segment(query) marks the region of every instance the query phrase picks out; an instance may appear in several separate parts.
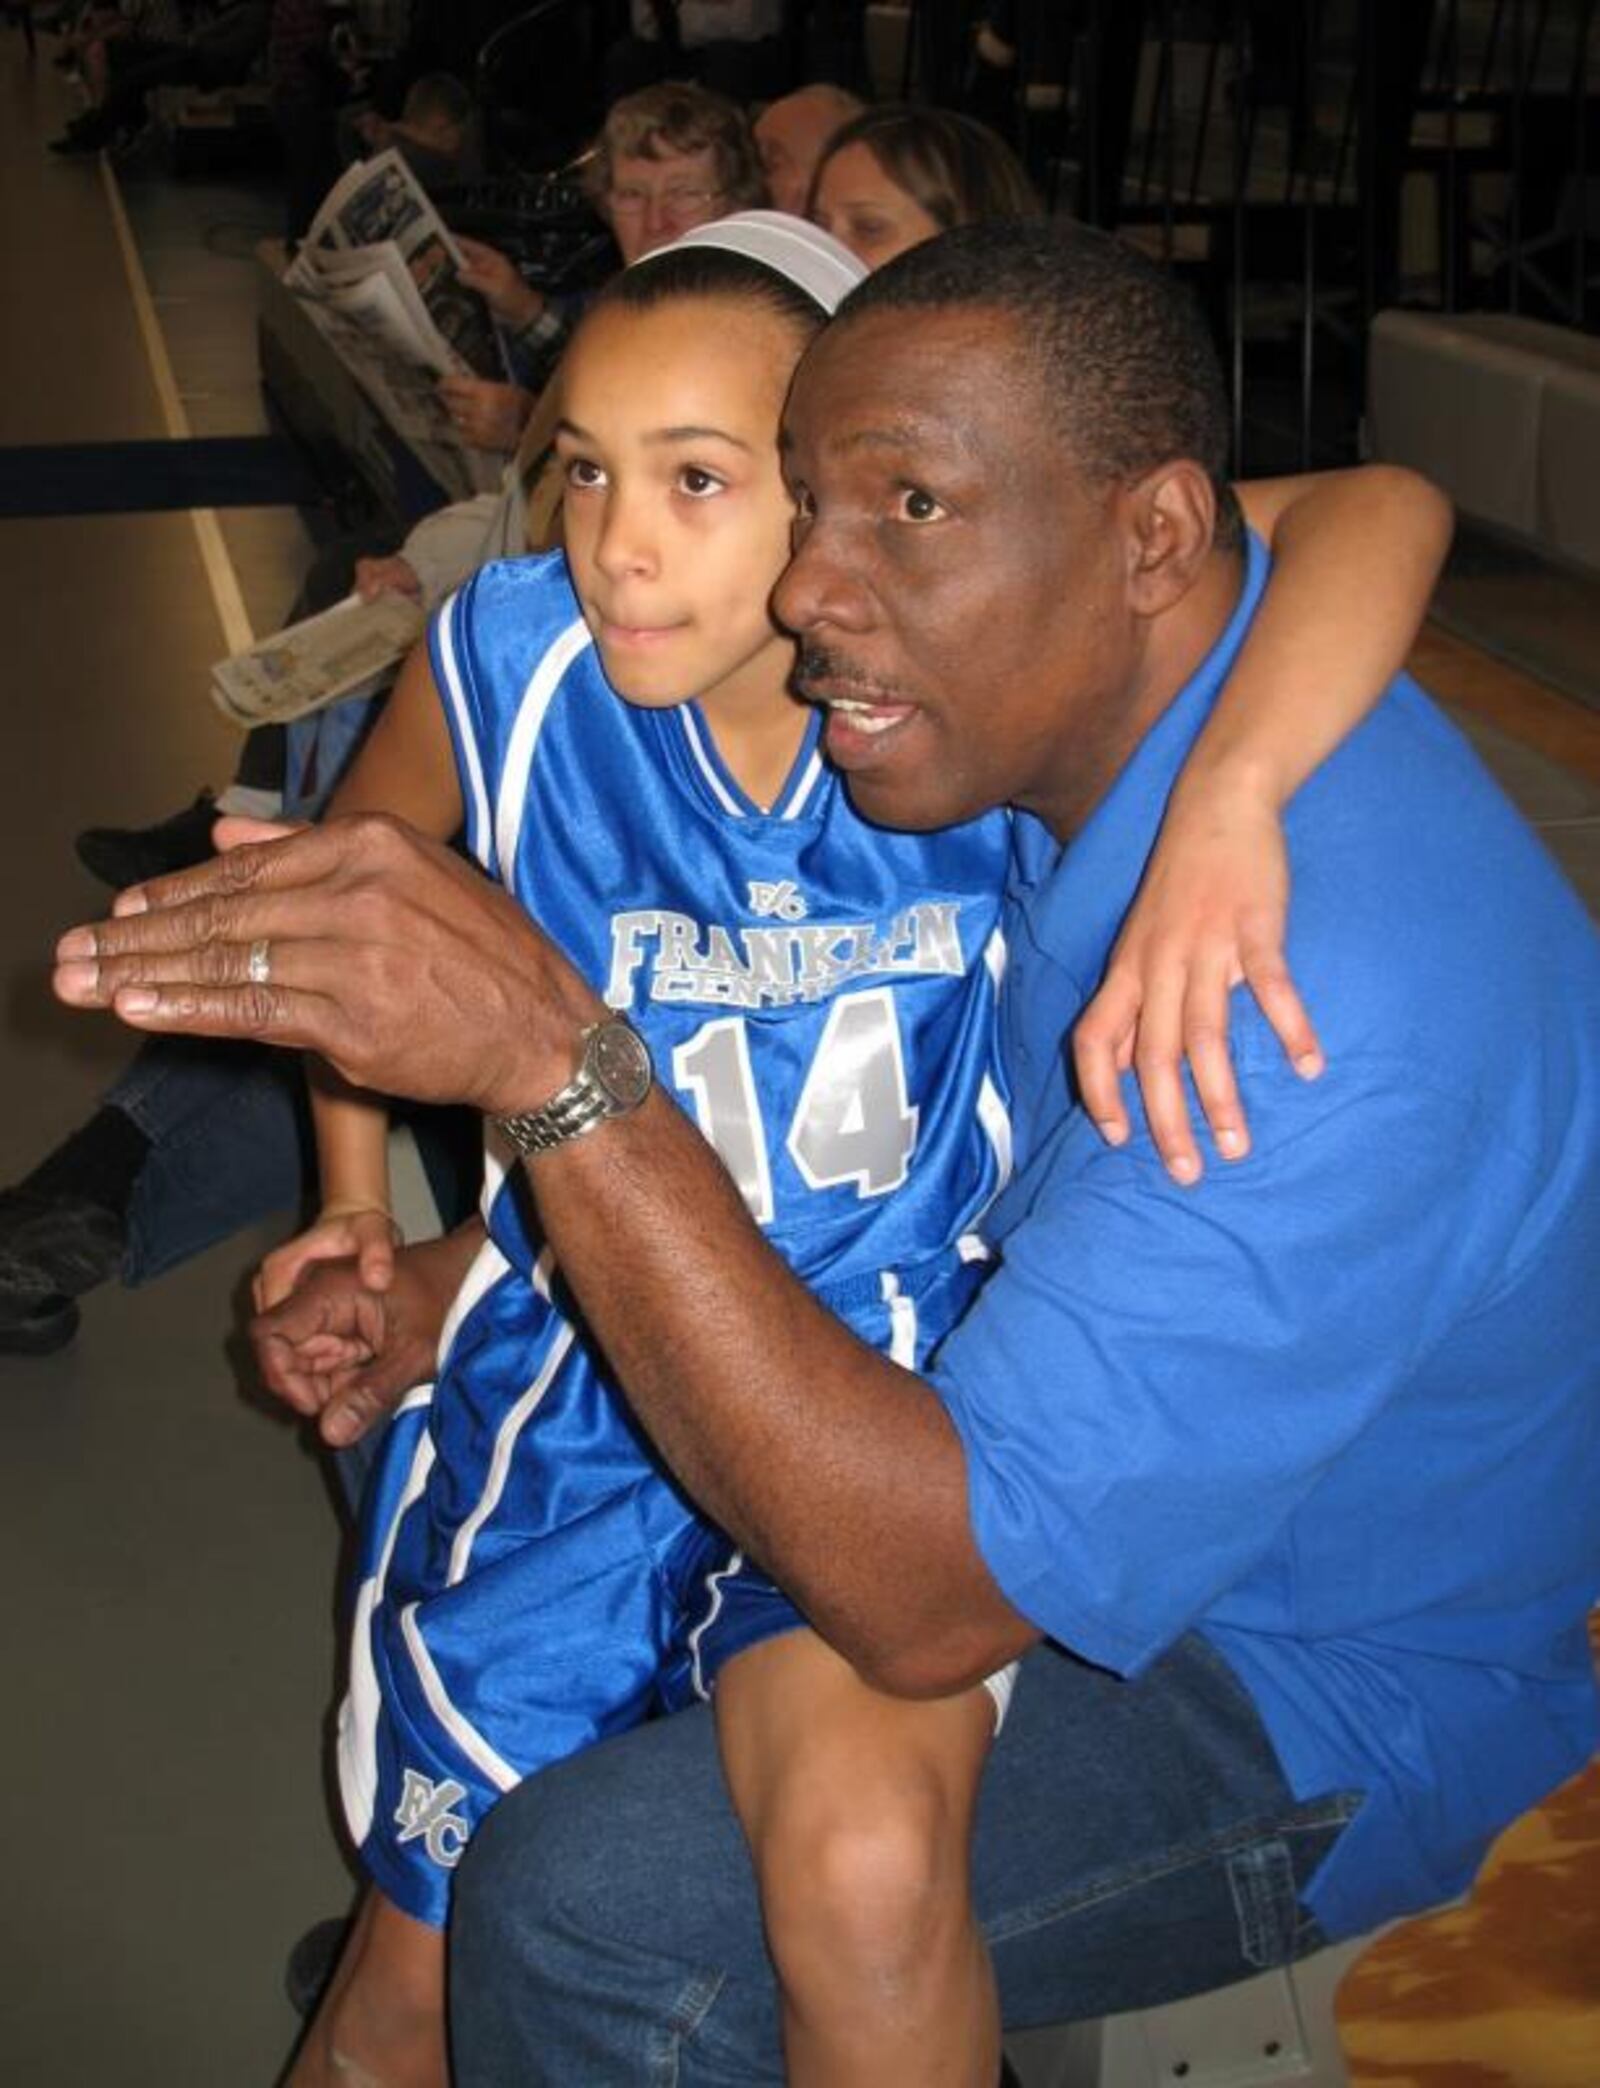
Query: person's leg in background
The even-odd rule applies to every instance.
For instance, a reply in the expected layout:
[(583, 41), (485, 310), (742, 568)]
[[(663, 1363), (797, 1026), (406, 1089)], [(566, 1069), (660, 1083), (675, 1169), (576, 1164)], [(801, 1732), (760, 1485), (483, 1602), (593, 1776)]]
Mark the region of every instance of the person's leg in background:
[[(0, 1190), (0, 1353), (45, 1353), (71, 1339), (79, 1323), (76, 1299), (114, 1277), (138, 1287), (257, 1221), (301, 1207), (315, 1191), (315, 1153), (299, 1056), (269, 1047), (172, 1037), (146, 1039), (94, 1114), (13, 1188)], [(466, 1111), (416, 1110), (410, 1119), (443, 1223), (452, 1226), (471, 1209), (480, 1169), (478, 1122)]]
[[(1324, 1940), (1298, 1897), (1359, 1801), (1345, 1792), (1303, 1805), (1293, 1798), (1249, 1699), (1214, 1652), (1193, 1635), (1130, 1685), (1045, 1647), (1025, 1659), (1010, 1712), (983, 1779), (974, 1849), (974, 1896), (999, 1979), (1004, 2020), (1013, 2028), (1091, 2017), (1213, 1987), (1303, 1955)], [(670, 2081), (682, 2088), (740, 2088), (783, 2079), (777, 2005), (748, 1854), (721, 1779), (710, 1712), (690, 1709), (541, 1774), (502, 1801), (473, 1842), (458, 1874), (451, 1958), (453, 2054), (458, 2088), (604, 2081), (616, 2088)]]

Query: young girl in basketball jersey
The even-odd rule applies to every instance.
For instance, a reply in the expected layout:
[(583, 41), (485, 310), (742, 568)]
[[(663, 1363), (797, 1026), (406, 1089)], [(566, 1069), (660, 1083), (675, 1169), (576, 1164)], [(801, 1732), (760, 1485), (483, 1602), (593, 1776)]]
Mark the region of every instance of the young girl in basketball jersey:
[[(486, 568), (443, 609), (334, 809), (391, 809), (441, 837), (456, 831), (648, 1039), (658, 1072), (718, 1149), (775, 1245), (857, 1335), (917, 1369), (972, 1295), (984, 1261), (975, 1227), (1009, 1163), (1005, 1099), (992, 1048), (1006, 823), (1000, 814), (940, 835), (892, 835), (864, 826), (818, 752), (818, 719), (787, 692), (793, 650), (767, 612), (791, 523), (773, 439), (788, 380), (808, 338), (859, 271), (822, 233), (767, 213), (711, 225), (620, 278), (587, 318), (565, 366), (562, 428), (567, 553)], [(514, 1154), (490, 1138), (481, 1231), (435, 1253), (460, 1284), (440, 1337), (438, 1381), (406, 1398), (387, 1432), (367, 1499), (340, 1767), (347, 1820), (371, 1882), (349, 1946), (291, 2076), (291, 2085), (444, 2082), (443, 1941), (451, 1872), (478, 1820), (516, 1780), (598, 1738), (713, 1691), (732, 1789), (762, 1882), (793, 2082), (991, 2084), (999, 2070), (998, 2009), (964, 1886), (970, 1810), (1009, 1678), (937, 1704), (882, 1698), (807, 1630), (778, 1590), (699, 1518), (637, 1431), (545, 1256)], [(311, 1258), (358, 1253), (375, 1289), (394, 1276), (381, 1110), (366, 1097), (323, 1095), (326, 1204), (321, 1223), (267, 1265), (263, 1303), (283, 1294)], [(1360, 603), (1373, 644), (1364, 688), (1331, 688), (1318, 659), (1292, 730), (1245, 685), (1219, 711), (1217, 735), (1313, 762), (1394, 671), (1425, 585), (1411, 602)], [(797, 1817), (883, 1848), (882, 1891), (841, 1948), (794, 1857)], [(1324, 629), (1347, 620), (1325, 539), (1315, 562)], [(349, 1351), (308, 1341), (302, 1368), (324, 1386)], [(1269, 525), (1288, 503), (1277, 488), (1246, 508)]]

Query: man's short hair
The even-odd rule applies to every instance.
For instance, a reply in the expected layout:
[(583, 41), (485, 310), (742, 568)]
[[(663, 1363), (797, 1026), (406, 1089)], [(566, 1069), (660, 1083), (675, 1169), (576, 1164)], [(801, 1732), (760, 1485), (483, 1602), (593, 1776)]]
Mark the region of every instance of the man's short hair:
[(622, 97), (612, 107), (583, 169), (583, 184), (591, 202), (603, 210), (612, 181), (615, 161), (621, 157), (659, 158), (711, 149), (714, 180), (726, 213), (762, 205), (765, 199), (765, 183), (748, 121), (742, 109), (719, 94), (691, 82), (665, 82)]
[(470, 92), (455, 76), (441, 72), (422, 75), (407, 89), (401, 119), (411, 123), (440, 122), (464, 128), (472, 118), (474, 105)]
[(1218, 497), (1217, 543), (1235, 548), (1241, 524), (1228, 478), (1232, 418), (1218, 358), (1196, 303), (1184, 285), (1168, 271), (1106, 233), (1068, 221), (977, 224), (945, 233), (898, 256), (856, 288), (840, 309), (841, 322), (875, 310), (966, 306), (1004, 313), (1013, 319), (1052, 420), (1089, 479), (1129, 484), (1167, 461), (1191, 458), (1209, 473)]

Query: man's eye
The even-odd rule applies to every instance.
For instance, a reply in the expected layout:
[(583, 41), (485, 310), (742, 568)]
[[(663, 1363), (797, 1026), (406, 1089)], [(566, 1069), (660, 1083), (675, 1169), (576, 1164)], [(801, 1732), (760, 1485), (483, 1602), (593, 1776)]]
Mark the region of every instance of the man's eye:
[(900, 491), (898, 511), (900, 519), (916, 523), (930, 522), (941, 518), (946, 513), (941, 503), (933, 496), (920, 487), (908, 486)]

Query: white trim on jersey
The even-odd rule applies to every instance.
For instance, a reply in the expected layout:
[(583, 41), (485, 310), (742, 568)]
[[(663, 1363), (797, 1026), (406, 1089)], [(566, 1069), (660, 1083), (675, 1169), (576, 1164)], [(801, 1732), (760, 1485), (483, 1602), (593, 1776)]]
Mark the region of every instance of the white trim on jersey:
[(439, 656), (445, 679), (445, 697), (455, 714), (458, 745), (462, 750), (466, 768), (467, 786), (466, 816), (469, 845), (484, 868), (489, 868), (490, 835), (487, 792), (477, 736), (461, 682), (453, 633), (454, 617), (459, 613), (460, 593), (449, 598), (436, 621)]
[(993, 1192), (985, 1205), (985, 1209), (1009, 1182), (1013, 1167), (1013, 1136), (1008, 1107), (989, 1074), (985, 1072), (980, 1083), (976, 1106), (978, 1118), (994, 1152), (997, 1170), (997, 1178)]
[(898, 1278), (893, 1271), (883, 1271), (880, 1277), (882, 1298), (888, 1309), (890, 1324), (890, 1360), (907, 1370), (916, 1368), (916, 1349), (918, 1329), (918, 1318), (915, 1300), (902, 1292)]
[[(981, 1079), (976, 1106), (979, 1122), (988, 1138), (996, 1160), (997, 1178), (994, 1190), (985, 1203), (985, 1210), (1006, 1186), (1012, 1176), (1014, 1160), (1013, 1135), (1008, 1106), (989, 1072), (985, 1071)], [(1008, 960), (1008, 949), (1002, 927), (997, 924), (984, 945), (983, 960), (998, 998), (1002, 988)]]
[[(378, 1787), (376, 1737), (383, 1702), (371, 1649), (372, 1619), (383, 1597), (392, 1555), (403, 1519), (426, 1486), (436, 1455), (431, 1433), (424, 1428), (414, 1451), (411, 1471), (392, 1518), (376, 1571), (360, 1588), (352, 1627), (350, 1669), (346, 1695), (339, 1714), (337, 1761), (341, 1797), (351, 1838), (358, 1848), (371, 1831)], [(406, 1406), (423, 1404), (432, 1397), (433, 1386), (426, 1386)]]
[(522, 1781), (517, 1771), (499, 1755), (453, 1705), (423, 1641), (415, 1620), (416, 1603), (408, 1604), (400, 1613), (401, 1631), (425, 1695), (434, 1714), (459, 1749), (488, 1780), (506, 1793)]
[(786, 821), (791, 821), (799, 817), (805, 809), (825, 769), (820, 749), (814, 749), (810, 759), (781, 810), (780, 817)]
[(743, 1551), (736, 1548), (725, 1563), (704, 1576), (702, 1584), (711, 1598), (704, 1615), (691, 1632), (687, 1644), (690, 1661), (692, 1686), (697, 1696), (706, 1701), (710, 1700), (711, 1691), (705, 1677), (701, 1659), (702, 1640), (724, 1606), (724, 1584), (741, 1571), (745, 1563)]
[(493, 1286), (512, 1266), (492, 1237), (485, 1239), (476, 1254), (448, 1311), (442, 1327), (437, 1354), (438, 1370), (442, 1374), (453, 1341), (464, 1320)]
[(732, 817), (745, 818), (744, 809), (732, 795), (718, 773), (716, 766), (706, 748), (691, 710), (687, 705), (682, 705), (678, 712), (690, 751), (714, 796), (725, 811)]
[(497, 1432), (483, 1492), (476, 1507), (461, 1523), (452, 1545), (445, 1585), (454, 1587), (465, 1577), (476, 1537), (499, 1503), (506, 1483), (518, 1437), (537, 1408), (574, 1343), (575, 1328), (563, 1321), (535, 1380), (506, 1414)]
[(573, 661), (593, 643), (593, 634), (580, 616), (553, 640), (540, 659), (525, 688), (507, 744), (495, 817), (495, 844), (501, 882), (508, 891), (514, 891), (516, 856), (535, 746), (550, 703)]

